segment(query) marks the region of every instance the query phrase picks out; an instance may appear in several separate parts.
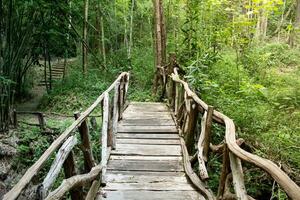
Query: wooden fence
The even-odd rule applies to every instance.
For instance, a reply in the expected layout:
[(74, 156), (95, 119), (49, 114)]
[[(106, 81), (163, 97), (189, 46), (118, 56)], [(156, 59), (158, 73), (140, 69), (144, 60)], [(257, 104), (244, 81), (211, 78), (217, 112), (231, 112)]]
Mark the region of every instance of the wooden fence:
[[(100, 183), (97, 181), (97, 177), (101, 177), (101, 184), (105, 186), (105, 180), (104, 176), (106, 171), (107, 159), (109, 158), (110, 150), (115, 148), (115, 143), (117, 128), (117, 122), (121, 119), (125, 104), (127, 91), (128, 91), (129, 73), (123, 72), (107, 90), (97, 98), (97, 99), (84, 113), (74, 113), (75, 120), (72, 125), (67, 128), (50, 146), (43, 154), (26, 172), (16, 185), (4, 196), (4, 200), (12, 200), (17, 199), (20, 194), (31, 181), (36, 174), (41, 170), (48, 159), (58, 150), (50, 169), (39, 188), (39, 199), (56, 199), (61, 199), (69, 191), (72, 200), (79, 200), (83, 199), (83, 186), (92, 182), (92, 185), (87, 195), (86, 199), (93, 199), (95, 196)], [(97, 164), (94, 158), (91, 147), (89, 131), (87, 121), (87, 119), (98, 106), (101, 106), (102, 112), (102, 133), (99, 133), (99, 141), (101, 137), (101, 163)], [(75, 130), (79, 130), (81, 140), (80, 145), (84, 159), (84, 169), (86, 174), (77, 175), (74, 157), (75, 156), (72, 150), (79, 142), (75, 134)], [(59, 187), (53, 191), (50, 190), (63, 167), (66, 180), (65, 178)], [(113, 91), (113, 101), (109, 101), (109, 93)]]
[[(174, 56), (170, 56), (170, 64), (165, 67), (163, 75), (165, 74), (165, 88), (170, 105), (174, 112), (175, 120), (180, 134), (184, 157), (184, 164), (185, 170), (190, 179), (204, 195), (208, 199), (240, 199), (244, 200), (253, 198), (247, 195), (246, 189), (244, 181), (244, 177), (241, 160), (253, 164), (268, 173), (276, 181), (289, 197), (296, 200), (300, 200), (300, 187), (290, 179), (288, 175), (284, 172), (273, 162), (250, 153), (244, 150), (238, 146), (244, 141), (241, 139), (236, 140), (236, 135), (235, 126), (233, 120), (221, 113), (217, 111), (211, 106), (208, 105), (197, 96), (190, 88), (187, 82), (181, 79), (178, 73), (178, 65)], [(218, 194), (214, 195), (212, 191), (207, 188), (205, 182), (209, 177), (206, 167), (209, 157), (209, 153), (222, 152), (223, 154), (222, 169), (219, 181)], [(224, 144), (220, 145), (216, 145), (211, 144), (211, 128), (213, 122), (221, 124), (225, 127), (225, 131)], [(199, 139), (196, 136), (196, 129), (199, 114), (202, 114), (201, 129)], [(199, 175), (195, 174), (191, 166), (198, 162), (199, 171)], [(233, 183), (235, 194), (230, 193), (230, 182), (231, 178)]]

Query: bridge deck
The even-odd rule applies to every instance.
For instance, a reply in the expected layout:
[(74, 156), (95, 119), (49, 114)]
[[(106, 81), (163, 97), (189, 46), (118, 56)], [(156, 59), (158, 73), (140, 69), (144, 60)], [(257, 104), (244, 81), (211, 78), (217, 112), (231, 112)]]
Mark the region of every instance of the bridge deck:
[(184, 172), (181, 149), (179, 138), (174, 122), (166, 105), (161, 103), (140, 103), (136, 102), (130, 104), (123, 114), (123, 120), (119, 123), (118, 128), (117, 141), (116, 139), (117, 148), (111, 152), (107, 170), (106, 179), (107, 183), (106, 187), (102, 188), (103, 199), (114, 200), (136, 200), (141, 199), (145, 200), (160, 199), (184, 200), (197, 199), (204, 199), (193, 187), (186, 177)]

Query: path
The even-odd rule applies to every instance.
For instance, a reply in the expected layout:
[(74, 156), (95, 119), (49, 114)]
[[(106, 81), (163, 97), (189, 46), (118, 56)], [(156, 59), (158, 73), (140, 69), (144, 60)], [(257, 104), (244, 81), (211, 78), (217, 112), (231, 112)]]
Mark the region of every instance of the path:
[(193, 187), (186, 177), (184, 171), (182, 160), (182, 155), (179, 137), (175, 124), (169, 111), (166, 105), (161, 103), (141, 103), (135, 102), (130, 104), (123, 114), (123, 120), (119, 122), (116, 144), (116, 150), (112, 150), (108, 166), (106, 176), (107, 187), (102, 188), (104, 195), (109, 200), (122, 200), (126, 199), (135, 200), (141, 199), (145, 200), (156, 199), (188, 200), (197, 199), (204, 199)]

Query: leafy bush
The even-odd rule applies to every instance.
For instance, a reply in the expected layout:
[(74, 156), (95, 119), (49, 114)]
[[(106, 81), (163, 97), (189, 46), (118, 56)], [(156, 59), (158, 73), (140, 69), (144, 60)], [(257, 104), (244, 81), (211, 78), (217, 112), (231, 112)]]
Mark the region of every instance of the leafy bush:
[[(244, 57), (243, 65), (237, 65), (234, 53), (230, 50), (224, 52), (221, 60), (210, 66), (206, 67), (199, 65), (192, 65), (186, 69), (187, 74), (186, 78), (197, 91), (203, 100), (228, 116), (233, 119), (237, 127), (237, 131), (238, 135), (246, 140), (248, 145), (252, 146), (255, 154), (268, 158), (278, 163), (284, 163), (291, 170), (293, 174), (299, 174), (300, 170), (297, 166), (300, 166), (300, 157), (297, 151), (297, 146), (300, 140), (300, 134), (299, 124), (300, 120), (299, 99), (300, 84), (299, 75), (299, 67), (293, 66), (300, 63), (300, 59), (293, 55), (299, 54), (283, 45), (275, 44), (271, 44), (264, 47), (252, 48)], [(262, 172), (251, 172), (247, 179), (248, 192), (258, 198), (269, 192), (271, 198), (271, 193), (277, 193), (282, 196), (279, 189), (275, 186), (275, 191), (269, 191), (272, 187), (273, 181), (268, 181), (268, 177), (258, 184), (252, 183), (258, 177), (264, 176)], [(210, 183), (211, 186), (216, 182), (217, 176)], [(296, 181), (300, 182), (298, 175), (294, 176)], [(210, 165), (215, 167), (216, 160)]]

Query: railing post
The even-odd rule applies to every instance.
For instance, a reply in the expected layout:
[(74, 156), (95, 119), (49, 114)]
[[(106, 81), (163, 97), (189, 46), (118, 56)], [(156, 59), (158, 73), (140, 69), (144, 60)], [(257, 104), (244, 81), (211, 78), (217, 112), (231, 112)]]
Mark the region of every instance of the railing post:
[(17, 113), (16, 109), (14, 109), (13, 112), (13, 122), (14, 128), (17, 128), (18, 126)]
[(211, 131), (212, 120), (213, 108), (214, 107), (208, 106), (208, 110), (204, 112), (204, 114), (201, 121), (201, 131), (198, 143), (198, 159), (200, 176), (202, 180), (206, 180), (209, 178), (206, 167), (205, 162), (209, 161), (208, 160), (209, 147), (210, 143)]
[(175, 88), (176, 86), (175, 99), (175, 115), (177, 116), (180, 106), (183, 100), (184, 100), (183, 89), (182, 85), (180, 83), (176, 83), (176, 84)]
[(125, 89), (124, 102), (126, 102), (127, 95), (128, 91), (129, 85), (130, 74), (128, 73), (126, 76), (125, 85)]
[[(76, 175), (77, 174), (75, 166), (75, 163), (73, 151), (71, 151), (68, 156), (63, 165), (64, 169), (65, 179), (66, 177), (66, 179)], [(83, 191), (83, 188), (81, 187), (80, 187), (70, 190), (71, 199), (74, 200), (82, 200), (84, 199), (82, 191)]]
[[(96, 165), (95, 162), (92, 151), (90, 143), (89, 129), (88, 127), (87, 118), (86, 120), (82, 122), (82, 123), (78, 128), (81, 138), (82, 144), (82, 148), (84, 159), (84, 166), (85, 172), (88, 172)], [(74, 115), (76, 120), (80, 117), (80, 113), (78, 112), (74, 113)]]
[(119, 98), (119, 90), (120, 82), (117, 82), (116, 86), (115, 84), (114, 97), (113, 111), (112, 124), (112, 132), (113, 136), (112, 145), (112, 149), (116, 149), (116, 138), (118, 122), (119, 112), (119, 106), (118, 102)]
[(222, 169), (220, 178), (219, 183), (217, 198), (218, 199), (222, 199), (223, 195), (224, 196), (226, 180), (228, 175), (230, 172), (229, 154), (229, 151), (226, 143), (225, 142), (223, 150), (223, 154)]
[(194, 134), (197, 123), (198, 114), (198, 110), (195, 102), (187, 96), (186, 92), (185, 95), (185, 101), (187, 113), (187, 118), (185, 123), (184, 126), (183, 132), (187, 147), (189, 153), (192, 153), (195, 142), (195, 136)]
[(44, 118), (44, 114), (43, 113), (39, 113), (37, 114), (40, 127), (41, 130), (45, 130), (46, 126), (46, 122)]
[(119, 93), (119, 107), (118, 105), (119, 109), (119, 120), (123, 119), (122, 118), (123, 113), (124, 97), (124, 78), (123, 76), (120, 80)]
[(209, 156), (209, 152), (210, 148), (209, 149), (211, 138), (211, 132), (213, 112), (213, 108), (212, 106), (208, 106), (206, 119), (205, 124), (205, 129), (204, 134), (205, 134), (203, 146), (203, 157), (205, 162), (207, 162)]
[(107, 146), (110, 147), (114, 146), (113, 145), (113, 129), (112, 125), (113, 125), (112, 121), (113, 113), (113, 98), (109, 98), (109, 102), (108, 106), (109, 104), (108, 115), (108, 132), (107, 130), (108, 136), (108, 141), (107, 139), (108, 143)]
[(109, 95), (106, 91), (104, 94), (103, 105), (103, 121), (102, 126), (101, 149), (101, 161), (103, 168), (102, 167), (101, 180), (101, 184), (104, 185), (106, 184), (106, 178), (105, 178), (107, 166), (107, 138), (108, 126), (109, 114), (108, 116), (109, 108)]
[(179, 105), (178, 100), (179, 102), (179, 83), (175, 82), (175, 100), (174, 105), (175, 103), (174, 107), (174, 111), (177, 118), (178, 109)]

